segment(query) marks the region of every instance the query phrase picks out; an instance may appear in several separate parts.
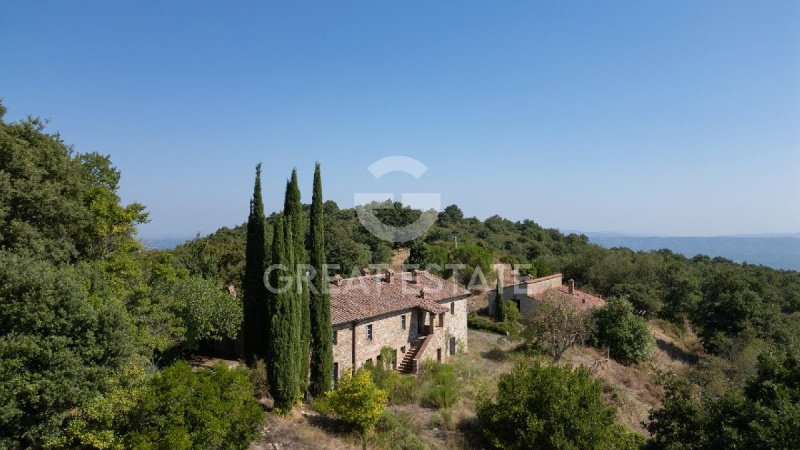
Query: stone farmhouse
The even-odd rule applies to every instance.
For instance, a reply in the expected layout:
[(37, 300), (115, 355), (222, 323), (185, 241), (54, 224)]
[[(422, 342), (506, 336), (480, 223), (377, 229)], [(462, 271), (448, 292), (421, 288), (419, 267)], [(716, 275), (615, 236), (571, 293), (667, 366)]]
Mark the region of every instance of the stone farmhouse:
[(405, 373), (415, 373), (423, 361), (430, 359), (442, 361), (449, 356), (467, 349), (467, 318), (468, 310), (466, 298), (470, 292), (427, 271), (395, 272), (390, 269), (381, 274), (369, 274), (367, 270), (363, 276), (344, 279), (337, 275), (332, 281), (330, 289), (333, 330), (334, 382), (348, 370), (352, 370), (370, 362), (375, 364), (380, 360), (382, 347), (390, 347), (394, 352), (392, 364), (395, 369)]
[[(574, 280), (569, 280), (568, 284), (564, 286), (562, 274), (558, 273), (549, 276), (526, 280), (503, 287), (503, 299), (515, 303), (522, 316), (531, 313), (537, 302), (547, 295), (556, 295), (564, 300), (572, 303), (581, 310), (605, 306), (605, 301), (601, 298), (576, 289)], [(496, 314), (496, 302), (497, 290), (489, 291), (488, 298), (489, 304), (488, 308), (491, 315)]]

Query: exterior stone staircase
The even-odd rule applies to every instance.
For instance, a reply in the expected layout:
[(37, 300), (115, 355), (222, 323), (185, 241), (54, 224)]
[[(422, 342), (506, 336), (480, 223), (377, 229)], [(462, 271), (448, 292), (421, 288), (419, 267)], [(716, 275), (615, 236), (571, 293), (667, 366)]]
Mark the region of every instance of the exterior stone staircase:
[(401, 373), (409, 374), (414, 372), (414, 360), (420, 349), (422, 345), (425, 340), (426, 336), (420, 336), (412, 343), (410, 347), (405, 353), (402, 360), (396, 369)]

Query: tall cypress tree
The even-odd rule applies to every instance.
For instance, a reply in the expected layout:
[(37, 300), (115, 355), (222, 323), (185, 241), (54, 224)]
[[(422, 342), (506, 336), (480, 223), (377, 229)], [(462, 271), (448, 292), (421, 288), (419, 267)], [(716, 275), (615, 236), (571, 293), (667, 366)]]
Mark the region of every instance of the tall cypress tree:
[(504, 299), (502, 282), (500, 274), (498, 274), (496, 289), (496, 319), (500, 321), (505, 321), (507, 313), (506, 312), (506, 303)]
[(253, 196), (250, 203), (250, 211), (247, 224), (246, 256), (245, 271), (242, 281), (244, 300), (243, 308), (244, 312), (242, 329), (243, 335), (245, 358), (248, 364), (253, 365), (257, 359), (266, 357), (266, 343), (269, 321), (267, 315), (267, 291), (263, 281), (265, 266), (265, 222), (261, 189), (261, 164), (257, 164), (256, 169), (256, 175)]
[(294, 277), (295, 273), (291, 268), (293, 260), (293, 248), (291, 228), (283, 215), (275, 219), (272, 249), (272, 264), (281, 267), (269, 273), (269, 282), (271, 289), (269, 293), (270, 335), (268, 341), (268, 353), (269, 357), (267, 365), (270, 388), (277, 410), (290, 411), (298, 395), (298, 367), (296, 354), (299, 347), (299, 329), (296, 322), (299, 316), (295, 300)]
[(310, 391), (312, 395), (319, 396), (331, 389), (333, 364), (332, 345), (332, 328), (329, 290), (327, 273), (325, 269), (326, 259), (324, 237), (323, 204), (321, 176), (319, 162), (315, 168), (310, 224), (310, 264), (316, 272), (312, 282), (314, 287), (310, 296), (310, 319), (312, 342)]
[(293, 244), (294, 264), (293, 268), (297, 271), (296, 299), (299, 312), (299, 318), (300, 346), (297, 353), (298, 363), (298, 378), (300, 393), (303, 394), (307, 388), (309, 375), (311, 330), (310, 326), (309, 297), (308, 280), (306, 274), (306, 267), (308, 260), (305, 244), (305, 223), (302, 210), (301, 198), (296, 169), (293, 169), (290, 179), (287, 183), (285, 196), (284, 213), (291, 230)]

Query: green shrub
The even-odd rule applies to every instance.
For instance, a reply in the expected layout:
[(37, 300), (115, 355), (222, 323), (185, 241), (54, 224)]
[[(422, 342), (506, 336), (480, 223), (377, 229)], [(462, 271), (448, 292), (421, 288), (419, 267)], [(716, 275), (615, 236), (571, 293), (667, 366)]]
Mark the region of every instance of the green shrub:
[(603, 397), (601, 384), (593, 379), (588, 369), (583, 368), (574, 370), (555, 366), (543, 366), (536, 362), (532, 367), (520, 364), (513, 372), (500, 376), (496, 401), (484, 399), (478, 403), (477, 414), (482, 432), (492, 447), (507, 449), (565, 449), (602, 448), (629, 449), (638, 448), (637, 443), (641, 441), (615, 422), (616, 411)]
[(429, 423), (429, 427), (432, 429), (439, 428), (437, 429), (451, 431), (455, 429), (455, 424), (454, 420), (450, 411), (445, 409), (439, 413), (432, 416)]
[(646, 321), (633, 313), (633, 307), (626, 299), (611, 298), (605, 307), (594, 310), (591, 315), (595, 330), (594, 341), (595, 345), (601, 347), (608, 347), (612, 358), (623, 364), (632, 364), (651, 358), (655, 347), (655, 340), (650, 331)]
[(132, 430), (127, 437), (127, 446), (135, 448), (166, 448), (175, 449), (198, 448), (232, 448), (246, 449), (256, 436), (264, 418), (264, 413), (253, 396), (253, 388), (246, 370), (241, 368), (230, 370), (222, 362), (210, 370), (192, 371), (187, 362), (179, 362), (167, 368), (153, 378), (131, 417)]
[(507, 353), (495, 346), (483, 355), (488, 359), (496, 361), (503, 361), (507, 359)]
[(422, 378), (429, 386), (423, 397), (424, 405), (440, 408), (447, 408), (453, 405), (458, 399), (458, 382), (453, 366), (432, 361), (428, 361), (424, 366), (423, 371)]
[(374, 383), (388, 395), (389, 402), (394, 405), (402, 405), (414, 402), (418, 396), (418, 384), (416, 378), (410, 375), (402, 375), (393, 369), (394, 351), (391, 347), (384, 347), (381, 352), (381, 360), (371, 371), (372, 376)]
[(497, 322), (487, 317), (479, 315), (471, 312), (468, 316), (468, 328), (483, 330), (494, 332), (502, 335), (511, 336), (516, 334), (517, 330), (514, 324), (510, 322)]
[(419, 437), (421, 430), (417, 429), (415, 421), (409, 413), (403, 412), (393, 413), (390, 411), (384, 411), (379, 420), (376, 429), (377, 434), (375, 438), (376, 447), (396, 450), (424, 450), (428, 448)]
[(375, 427), (385, 409), (387, 398), (386, 393), (375, 385), (369, 370), (361, 369), (354, 376), (347, 373), (340, 379), (335, 389), (326, 393), (325, 399), (326, 409), (341, 420), (361, 433), (362, 437)]

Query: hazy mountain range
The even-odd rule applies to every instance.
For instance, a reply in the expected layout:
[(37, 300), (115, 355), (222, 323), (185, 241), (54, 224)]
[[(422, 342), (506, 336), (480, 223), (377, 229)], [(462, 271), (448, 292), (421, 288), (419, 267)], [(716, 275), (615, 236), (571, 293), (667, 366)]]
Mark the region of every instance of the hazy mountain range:
[(627, 235), (615, 233), (599, 232), (583, 232), (589, 237), (590, 241), (605, 247), (626, 247), (636, 251), (647, 250), (669, 249), (689, 257), (699, 254), (703, 254), (713, 257), (720, 256), (734, 261), (765, 265), (777, 269), (800, 270), (800, 233), (765, 234), (700, 237), (668, 237)]

